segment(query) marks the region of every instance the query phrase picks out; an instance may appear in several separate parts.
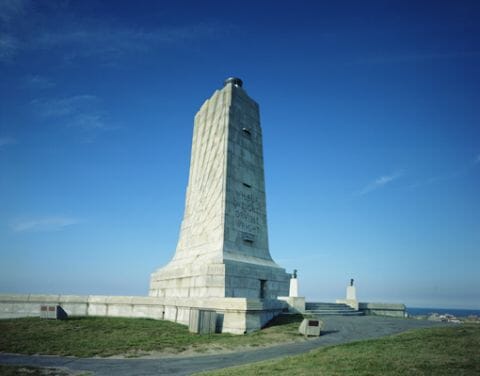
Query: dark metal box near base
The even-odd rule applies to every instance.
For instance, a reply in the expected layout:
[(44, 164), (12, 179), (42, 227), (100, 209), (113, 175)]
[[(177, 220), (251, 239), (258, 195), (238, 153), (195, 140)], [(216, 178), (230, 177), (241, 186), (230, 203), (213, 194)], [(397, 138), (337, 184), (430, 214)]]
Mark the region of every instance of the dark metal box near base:
[(215, 333), (216, 327), (216, 317), (217, 315), (215, 311), (207, 310), (192, 309), (190, 312), (189, 323), (189, 331), (193, 333), (202, 334), (210, 334)]
[(40, 308), (40, 318), (47, 319), (56, 319), (61, 320), (69, 318), (67, 314), (60, 305), (41, 305)]

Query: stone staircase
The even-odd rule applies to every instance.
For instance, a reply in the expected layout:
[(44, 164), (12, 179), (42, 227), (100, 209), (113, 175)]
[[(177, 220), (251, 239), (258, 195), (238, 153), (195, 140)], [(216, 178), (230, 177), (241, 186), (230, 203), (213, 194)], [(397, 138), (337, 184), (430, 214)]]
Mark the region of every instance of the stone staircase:
[(308, 314), (320, 316), (326, 315), (347, 316), (361, 316), (365, 314), (360, 311), (356, 310), (345, 304), (332, 303), (314, 302), (308, 302), (304, 305), (306, 310), (305, 313)]

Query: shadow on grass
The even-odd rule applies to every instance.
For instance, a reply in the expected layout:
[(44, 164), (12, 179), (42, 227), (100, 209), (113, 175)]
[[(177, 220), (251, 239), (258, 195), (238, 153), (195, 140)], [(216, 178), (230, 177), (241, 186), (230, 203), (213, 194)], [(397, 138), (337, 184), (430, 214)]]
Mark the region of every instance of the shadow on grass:
[(297, 323), (300, 325), (304, 317), (300, 314), (282, 314), (278, 316), (277, 316), (267, 323), (264, 328), (268, 328), (272, 327), (285, 325)]
[(321, 330), (321, 336), (332, 334), (338, 333), (340, 331), (338, 330), (325, 330), (327, 331)]

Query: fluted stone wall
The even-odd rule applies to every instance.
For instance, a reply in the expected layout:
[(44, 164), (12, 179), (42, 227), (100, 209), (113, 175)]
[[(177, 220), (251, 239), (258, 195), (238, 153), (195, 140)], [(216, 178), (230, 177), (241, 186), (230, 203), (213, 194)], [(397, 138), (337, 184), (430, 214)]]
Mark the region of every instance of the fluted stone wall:
[(230, 82), (204, 103), (195, 117), (189, 179), (186, 196), (185, 211), (175, 255), (169, 264), (151, 275), (150, 296), (163, 297), (235, 297), (271, 299), (288, 294), (289, 275), (272, 260), (269, 253), (263, 161), (262, 136), (258, 104), (250, 98), (242, 87)]

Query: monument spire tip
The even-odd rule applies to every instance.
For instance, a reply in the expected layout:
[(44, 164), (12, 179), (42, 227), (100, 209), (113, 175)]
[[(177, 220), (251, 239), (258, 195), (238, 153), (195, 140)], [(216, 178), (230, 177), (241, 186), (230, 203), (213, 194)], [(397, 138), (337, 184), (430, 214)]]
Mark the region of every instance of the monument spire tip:
[(243, 82), (240, 78), (236, 77), (228, 77), (224, 82), (224, 86), (225, 86), (230, 83), (232, 83), (234, 86), (241, 87), (243, 86)]

